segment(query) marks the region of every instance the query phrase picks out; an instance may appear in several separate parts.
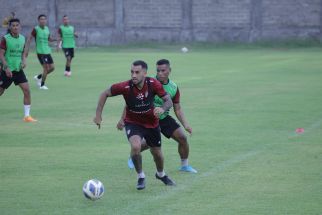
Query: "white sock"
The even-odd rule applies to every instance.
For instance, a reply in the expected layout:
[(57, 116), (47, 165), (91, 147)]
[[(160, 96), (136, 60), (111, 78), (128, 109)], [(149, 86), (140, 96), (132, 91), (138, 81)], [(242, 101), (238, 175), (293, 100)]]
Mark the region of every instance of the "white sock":
[(24, 105), (24, 111), (25, 117), (30, 116), (30, 111), (31, 105)]
[(157, 170), (157, 175), (162, 178), (163, 176), (164, 178), (165, 174), (164, 169), (162, 172), (158, 172)]
[(145, 178), (145, 175), (143, 171), (142, 172), (137, 174), (138, 178)]
[(181, 166), (188, 166), (188, 159), (181, 159)]

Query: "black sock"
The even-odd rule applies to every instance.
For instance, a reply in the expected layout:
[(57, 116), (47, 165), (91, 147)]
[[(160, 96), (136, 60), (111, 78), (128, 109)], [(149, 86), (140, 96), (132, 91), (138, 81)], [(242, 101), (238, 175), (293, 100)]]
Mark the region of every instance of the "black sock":
[(40, 74), (36, 77), (39, 79), (43, 78), (42, 77), (42, 74)]
[(45, 82), (43, 80), (41, 83), (41, 86), (44, 86)]
[(70, 70), (70, 66), (66, 66), (65, 69), (65, 70), (69, 72)]

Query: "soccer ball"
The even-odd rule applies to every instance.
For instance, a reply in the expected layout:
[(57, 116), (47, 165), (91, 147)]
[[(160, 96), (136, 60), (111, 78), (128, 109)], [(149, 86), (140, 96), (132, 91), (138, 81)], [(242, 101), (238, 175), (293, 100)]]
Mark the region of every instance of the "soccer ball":
[(91, 179), (86, 182), (83, 187), (83, 192), (86, 198), (87, 198), (94, 201), (101, 198), (103, 196), (104, 192), (105, 191), (104, 186), (102, 182), (96, 179)]
[(183, 46), (181, 50), (183, 53), (187, 53), (188, 52), (188, 48), (184, 47)]

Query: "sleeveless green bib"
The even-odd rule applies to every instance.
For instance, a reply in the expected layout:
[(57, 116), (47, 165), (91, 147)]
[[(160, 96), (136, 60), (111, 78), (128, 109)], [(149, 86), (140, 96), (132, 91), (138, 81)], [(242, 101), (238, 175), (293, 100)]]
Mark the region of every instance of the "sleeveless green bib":
[(25, 38), (24, 36), (19, 34), (19, 35), (17, 38), (12, 36), (11, 34), (8, 34), (4, 36), (4, 37), (6, 41), (6, 45), (5, 58), (7, 62), (8, 66), (11, 71), (19, 72), (21, 68), (22, 56), (24, 50), (25, 42)]
[(49, 43), (48, 41), (50, 33), (48, 27), (46, 26), (45, 25), (44, 29), (39, 26), (37, 26), (35, 27), (36, 33), (36, 48), (37, 54), (50, 54), (51, 52), (51, 48), (49, 47)]
[(65, 48), (75, 48), (75, 44), (74, 31), (74, 27), (69, 25), (68, 26), (62, 25), (60, 26), (62, 37), (62, 47)]

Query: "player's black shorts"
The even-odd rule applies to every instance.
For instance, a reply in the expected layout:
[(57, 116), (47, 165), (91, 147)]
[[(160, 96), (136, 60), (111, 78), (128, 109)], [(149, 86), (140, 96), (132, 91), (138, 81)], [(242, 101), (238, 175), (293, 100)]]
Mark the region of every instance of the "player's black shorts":
[(19, 84), (28, 82), (28, 81), (23, 70), (21, 70), (18, 72), (13, 71), (12, 74), (13, 75), (12, 78), (8, 78), (5, 72), (6, 71), (1, 71), (0, 78), (0, 87), (4, 89), (5, 89), (9, 88), (13, 81), (15, 85), (19, 85)]
[(181, 126), (169, 115), (164, 118), (165, 119), (159, 120), (159, 123), (161, 130), (162, 133), (165, 137), (170, 138), (175, 130)]
[(54, 63), (52, 58), (50, 54), (37, 54), (38, 58), (39, 61), (41, 65), (46, 64), (52, 64)]
[(63, 52), (64, 52), (66, 58), (69, 57), (73, 58), (74, 56), (74, 48), (63, 48)]
[(147, 145), (148, 145), (151, 147), (161, 147), (161, 137), (160, 128), (159, 126), (155, 128), (146, 128), (142, 126), (130, 123), (125, 123), (125, 130), (128, 140), (131, 136), (136, 135), (137, 135), (146, 140)]

